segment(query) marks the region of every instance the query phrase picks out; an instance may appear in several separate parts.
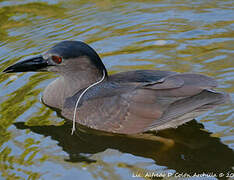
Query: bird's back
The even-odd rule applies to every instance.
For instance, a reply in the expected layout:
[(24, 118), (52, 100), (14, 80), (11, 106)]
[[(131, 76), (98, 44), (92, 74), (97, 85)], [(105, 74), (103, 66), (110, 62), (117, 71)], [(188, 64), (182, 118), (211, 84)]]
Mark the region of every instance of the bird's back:
[[(115, 74), (111, 76), (105, 81), (87, 91), (82, 98), (77, 110), (76, 122), (95, 129), (117, 133), (122, 133), (129, 134), (142, 132), (150, 130), (159, 130), (178, 126), (194, 118), (204, 112), (223, 102), (227, 99), (227, 95), (222, 93), (214, 92), (209, 90), (217, 86), (216, 81), (209, 77), (198, 74), (178, 74), (174, 72), (150, 70), (139, 70), (137, 71), (132, 71)], [(72, 120), (76, 102), (83, 90), (80, 90), (73, 96), (66, 99), (64, 106), (61, 113), (68, 119)]]

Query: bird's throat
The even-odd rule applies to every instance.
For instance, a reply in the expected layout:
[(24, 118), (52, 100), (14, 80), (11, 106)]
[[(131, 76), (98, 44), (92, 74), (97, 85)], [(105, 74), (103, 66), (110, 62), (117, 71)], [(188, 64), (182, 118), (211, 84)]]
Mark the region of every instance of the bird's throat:
[(101, 72), (97, 71), (81, 71), (75, 73), (65, 74), (60, 77), (47, 86), (43, 94), (43, 102), (47, 105), (58, 109), (62, 109), (64, 103), (66, 98), (73, 96), (74, 94), (96, 82), (102, 78)]

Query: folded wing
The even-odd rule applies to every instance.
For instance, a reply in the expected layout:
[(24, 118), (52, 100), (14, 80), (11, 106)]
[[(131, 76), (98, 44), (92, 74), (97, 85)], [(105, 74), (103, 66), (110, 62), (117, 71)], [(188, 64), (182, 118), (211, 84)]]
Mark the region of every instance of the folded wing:
[[(117, 133), (131, 134), (138, 133), (150, 130), (159, 130), (178, 126), (194, 118), (204, 112), (223, 102), (227, 99), (227, 95), (215, 92), (209, 90), (217, 86), (216, 81), (209, 77), (198, 74), (170, 74), (167, 76), (163, 77), (157, 81), (145, 82), (125, 82), (121, 84), (121, 82), (115, 83), (114, 82), (90, 89), (84, 97), (76, 113), (76, 121), (81, 124), (95, 129)], [(75, 104), (80, 94), (80, 92), (69, 98), (65, 102), (62, 112), (63, 116), (72, 121)]]

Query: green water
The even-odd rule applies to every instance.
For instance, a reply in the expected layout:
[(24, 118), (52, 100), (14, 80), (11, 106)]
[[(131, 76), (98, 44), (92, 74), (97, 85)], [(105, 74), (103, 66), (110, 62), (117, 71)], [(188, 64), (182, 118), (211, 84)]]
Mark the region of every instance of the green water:
[[(110, 73), (139, 69), (152, 69), (169, 70), (179, 72), (189, 72), (202, 73), (213, 77), (218, 80), (220, 90), (230, 93), (232, 102), (228, 103), (208, 112), (195, 120), (177, 129), (160, 132), (159, 135), (175, 142), (173, 146), (166, 146), (156, 141), (154, 134), (148, 134), (143, 138), (109, 136), (101, 135), (95, 132), (81, 132), (77, 135), (71, 136), (71, 125), (67, 123), (52, 110), (42, 104), (39, 100), (44, 89), (57, 75), (46, 73), (36, 73), (0, 74), (0, 179), (79, 179), (83, 180), (96, 179), (116, 180), (149, 179), (149, 177), (143, 177), (148, 173), (167, 175), (175, 173), (179, 176), (205, 173), (212, 175), (222, 173), (226, 176), (233, 172), (234, 160), (234, 116), (233, 112), (234, 88), (234, 13), (232, 0), (202, 0), (194, 1), (190, 0), (158, 1), (149, 0), (139, 1), (96, 0), (90, 1), (86, 0), (53, 0), (48, 2), (44, 0), (1, 0), (0, 5), (0, 71), (21, 59), (42, 53), (57, 42), (68, 39), (85, 41), (97, 50)], [(165, 179), (176, 179), (175, 175)], [(137, 178), (136, 174), (142, 176)]]

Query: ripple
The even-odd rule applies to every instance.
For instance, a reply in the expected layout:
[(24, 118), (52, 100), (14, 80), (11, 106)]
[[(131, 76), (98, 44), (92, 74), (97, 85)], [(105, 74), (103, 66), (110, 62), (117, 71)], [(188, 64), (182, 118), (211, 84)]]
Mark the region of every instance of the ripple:
[(0, 156), (0, 173), (4, 178), (13, 179), (40, 178), (49, 179), (70, 177), (74, 179), (78, 177), (92, 179), (96, 178), (109, 179), (130, 179), (132, 173), (140, 171), (145, 172), (149, 171), (176, 172), (186, 171), (218, 170), (224, 172), (234, 165), (230, 158), (233, 154), (234, 142), (233, 130), (234, 74), (233, 44), (234, 14), (231, 0), (223, 1), (205, 1), (201, 0), (169, 1), (138, 0), (118, 1), (107, 0), (81, 1), (69, 0), (37, 1), (29, 0), (25, 1), (17, 0), (12, 1), (2, 0), (0, 4), (0, 71), (19, 60), (39, 54), (45, 51), (57, 42), (68, 39), (85, 41), (97, 50), (108, 69), (111, 73), (139, 69), (152, 69), (169, 70), (179, 72), (195, 72), (213, 76), (220, 84), (219, 88), (231, 94), (231, 102), (205, 114), (193, 122), (174, 131), (162, 132), (162, 136), (168, 136), (175, 140), (178, 144), (170, 150), (163, 149), (153, 141), (118, 138), (109, 139), (106, 137), (88, 136), (86, 141), (70, 136), (70, 127), (63, 123), (63, 119), (58, 117), (56, 113), (42, 104), (40, 100), (42, 91), (56, 76), (49, 74), (22, 73), (10, 76), (0, 73), (0, 143), (1, 147)]

